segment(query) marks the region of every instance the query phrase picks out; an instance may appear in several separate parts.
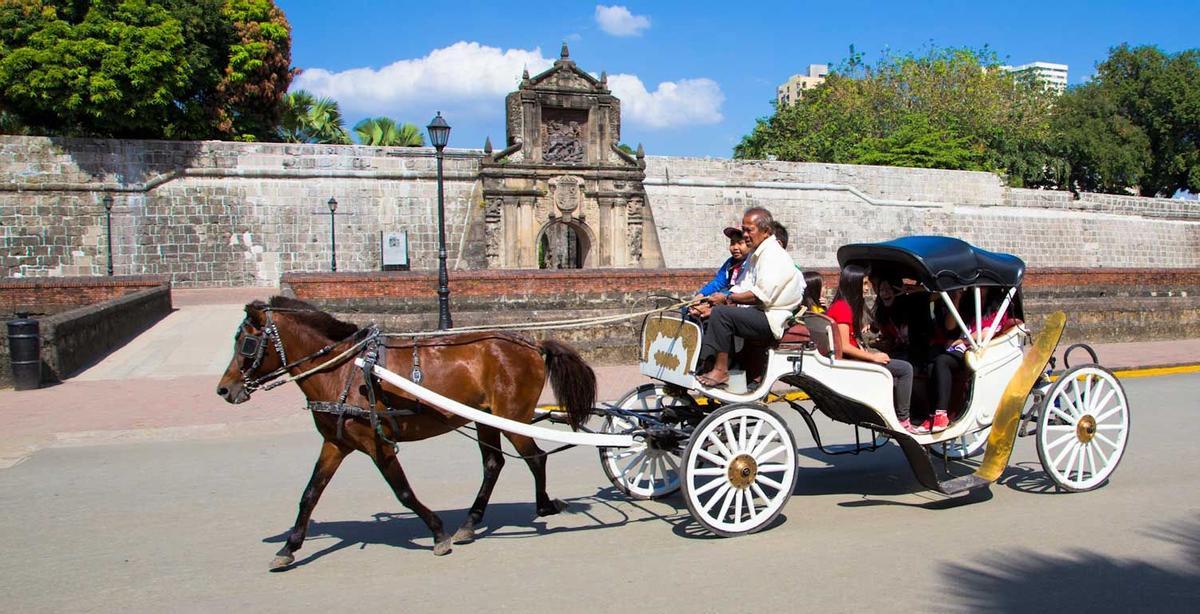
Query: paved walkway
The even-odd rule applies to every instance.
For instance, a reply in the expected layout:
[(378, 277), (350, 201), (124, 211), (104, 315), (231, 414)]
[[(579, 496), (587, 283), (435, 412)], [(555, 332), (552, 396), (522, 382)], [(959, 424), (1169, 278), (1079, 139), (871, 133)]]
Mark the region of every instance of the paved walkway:
[[(38, 449), (49, 446), (82, 445), (139, 440), (208, 437), (312, 428), (299, 390), (293, 385), (257, 394), (251, 402), (235, 406), (226, 403), (215, 394), (216, 383), (232, 355), (232, 336), (246, 302), (271, 296), (275, 288), (173, 290), (174, 311), (159, 324), (82, 373), (61, 384), (33, 391), (0, 390), (0, 413), (5, 417), (0, 439), (0, 468), (13, 465)], [(1200, 338), (1180, 341), (1094, 345), (1102, 365), (1115, 369), (1200, 364)], [(630, 389), (649, 380), (639, 374), (636, 365), (596, 366), (600, 400), (615, 400)], [(540, 403), (553, 403), (553, 395), (546, 389)], [(1087, 360), (1080, 353), (1076, 361)]]

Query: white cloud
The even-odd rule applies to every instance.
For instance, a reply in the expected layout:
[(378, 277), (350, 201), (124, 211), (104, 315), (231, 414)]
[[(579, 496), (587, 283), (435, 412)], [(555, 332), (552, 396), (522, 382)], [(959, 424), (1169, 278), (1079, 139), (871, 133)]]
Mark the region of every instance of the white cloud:
[(293, 82), (293, 89), (305, 89), (319, 96), (328, 96), (337, 100), (344, 111), (375, 113), (412, 109), (425, 112), (430, 104), (439, 102), (464, 103), (484, 101), (502, 108), (501, 100), (505, 94), (516, 89), (523, 69), (528, 68), (532, 75), (542, 71), (552, 64), (553, 60), (543, 57), (539, 47), (532, 50), (512, 49), (504, 50), (463, 40), (448, 47), (434, 50), (422, 58), (401, 60), (379, 69), (357, 68), (334, 73), (320, 68), (305, 69)]
[[(501, 49), (464, 41), (433, 51), (421, 58), (400, 60), (379, 69), (365, 67), (333, 72), (320, 68), (307, 68), (293, 82), (292, 89), (305, 89), (319, 96), (328, 96), (338, 101), (345, 114), (386, 115), (401, 118), (422, 117), (435, 109), (461, 117), (494, 118), (502, 114), (504, 96), (518, 87), (522, 70), (527, 68), (533, 76), (550, 67), (554, 60), (542, 56), (541, 49)], [(617, 74), (609, 76), (608, 85), (615, 95), (621, 99), (624, 119), (629, 124), (654, 129), (721, 122), (724, 95), (716, 82), (707, 78), (685, 79), (661, 82), (650, 92), (637, 75)]]
[(651, 25), (650, 19), (643, 15), (634, 15), (624, 6), (614, 6), (596, 5), (595, 19), (600, 28), (605, 32), (611, 35), (621, 37), (638, 36)]
[(725, 97), (717, 82), (707, 78), (687, 79), (660, 82), (653, 92), (648, 91), (642, 81), (635, 75), (618, 74), (609, 76), (608, 84), (614, 95), (621, 99), (624, 117), (633, 122), (651, 128), (669, 128), (699, 124), (715, 124), (724, 120), (720, 109)]

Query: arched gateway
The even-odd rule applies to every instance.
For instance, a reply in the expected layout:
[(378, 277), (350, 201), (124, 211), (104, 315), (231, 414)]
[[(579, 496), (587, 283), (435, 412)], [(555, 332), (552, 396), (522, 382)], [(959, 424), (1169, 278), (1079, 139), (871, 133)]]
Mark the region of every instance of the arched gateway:
[(564, 43), (561, 56), (550, 69), (531, 78), (526, 70), (518, 90), (506, 96), (506, 148), (495, 152), (488, 143), (480, 172), (485, 206), (486, 254), (489, 268), (581, 268), (661, 266), (660, 262), (645, 262), (642, 254), (658, 252), (644, 249), (643, 216), (645, 201), (643, 186), (645, 162), (640, 146), (636, 156), (620, 149), (620, 101), (608, 90), (606, 74), (596, 78), (575, 66)]

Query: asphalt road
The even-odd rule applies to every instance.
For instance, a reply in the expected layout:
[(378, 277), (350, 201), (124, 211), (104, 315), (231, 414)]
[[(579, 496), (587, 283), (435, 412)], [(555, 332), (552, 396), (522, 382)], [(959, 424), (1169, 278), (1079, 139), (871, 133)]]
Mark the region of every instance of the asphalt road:
[[(1133, 410), (1131, 444), (1110, 484), (1087, 494), (1055, 494), (1041, 474), (1032, 439), (1019, 440), (1011, 468), (983, 499), (964, 506), (919, 490), (896, 445), (862, 457), (822, 457), (798, 419), (790, 419), (803, 448), (797, 493), (774, 526), (758, 534), (735, 539), (710, 539), (691, 522), (681, 499), (636, 504), (613, 494), (592, 450), (571, 450), (550, 460), (550, 493), (569, 502), (569, 513), (542, 519), (533, 517), (532, 480), (520, 460), (507, 462), (479, 541), (434, 558), (426, 528), (397, 502), (365, 456), (347, 459), (317, 508), (309, 538), (290, 571), (270, 574), (266, 568), (289, 525), (318, 449), (316, 432), (43, 450), (0, 476), (0, 605), (6, 611), (310, 611), (333, 607), (411, 612), (684, 610), (706, 612), (895, 609), (966, 611), (1151, 611), (1191, 608), (1200, 594), (1200, 485), (1197, 444), (1200, 440), (1200, 374), (1126, 380)], [(402, 460), (419, 497), (455, 527), (473, 498), (481, 472), (474, 443), (452, 435), (403, 447)], [(826, 438), (849, 438), (849, 427), (824, 423)]]

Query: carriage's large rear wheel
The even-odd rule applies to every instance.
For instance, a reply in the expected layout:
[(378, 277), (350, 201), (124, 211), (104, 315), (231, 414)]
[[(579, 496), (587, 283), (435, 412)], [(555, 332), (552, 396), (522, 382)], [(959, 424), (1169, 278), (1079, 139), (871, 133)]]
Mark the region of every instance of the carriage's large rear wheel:
[(1038, 456), (1046, 472), (1061, 489), (1074, 492), (1091, 490), (1103, 484), (1119, 464), (1127, 443), (1130, 424), (1130, 414), (1125, 392), (1116, 377), (1109, 371), (1097, 365), (1083, 365), (1067, 371), (1050, 387), (1041, 404), (1036, 435)]
[(796, 478), (796, 446), (794, 437), (787, 425), (777, 414), (760, 403), (727, 405), (705, 418), (695, 430), (684, 454), (683, 494), (688, 508), (697, 522), (712, 533), (727, 537), (756, 532), (774, 520), (781, 511), (793, 492)]
[[(633, 499), (655, 499), (667, 496), (680, 489), (680, 449), (665, 450), (655, 446), (649, 441), (642, 441), (629, 448), (600, 448), (599, 452), (602, 468), (614, 487)], [(605, 416), (599, 432), (604, 433), (622, 433), (643, 426), (635, 414), (643, 412), (655, 418), (661, 418), (663, 410), (676, 407), (686, 409), (695, 408), (695, 401), (690, 397), (673, 396), (663, 384), (643, 384), (627, 394), (614, 405), (634, 413), (623, 415), (609, 414)]]

